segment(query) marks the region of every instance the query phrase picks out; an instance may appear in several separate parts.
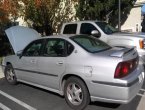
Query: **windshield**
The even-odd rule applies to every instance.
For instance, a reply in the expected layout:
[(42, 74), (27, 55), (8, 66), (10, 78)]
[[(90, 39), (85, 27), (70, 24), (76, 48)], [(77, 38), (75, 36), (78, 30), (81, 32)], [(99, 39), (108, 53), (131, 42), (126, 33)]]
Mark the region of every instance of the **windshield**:
[(107, 50), (111, 48), (109, 45), (101, 41), (94, 37), (86, 35), (77, 35), (79, 36), (75, 36), (71, 37), (71, 39), (83, 48), (89, 52), (93, 53)]
[(105, 22), (96, 22), (97, 25), (101, 28), (103, 32), (107, 34), (111, 34), (119, 31), (116, 30), (118, 29), (116, 29)]

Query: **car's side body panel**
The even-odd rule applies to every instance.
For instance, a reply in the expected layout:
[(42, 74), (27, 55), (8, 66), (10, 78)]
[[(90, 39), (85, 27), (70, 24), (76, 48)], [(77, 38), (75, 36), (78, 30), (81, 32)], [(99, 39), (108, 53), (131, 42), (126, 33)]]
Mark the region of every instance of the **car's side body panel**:
[(59, 90), (59, 81), (60, 77), (64, 72), (65, 74), (66, 66), (66, 58), (64, 57), (55, 57), (57, 58), (51, 57), (40, 57), (38, 63), (38, 72), (40, 72), (40, 74), (36, 74), (37, 76), (35, 77), (37, 82), (39, 82), (39, 84), (55, 89)]

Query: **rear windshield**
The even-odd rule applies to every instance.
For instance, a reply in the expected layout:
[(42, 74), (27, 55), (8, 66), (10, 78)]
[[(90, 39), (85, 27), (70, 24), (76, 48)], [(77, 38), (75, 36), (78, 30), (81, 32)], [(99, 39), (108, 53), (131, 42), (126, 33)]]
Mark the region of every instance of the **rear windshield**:
[(79, 36), (75, 36), (71, 37), (71, 39), (83, 48), (89, 52), (94, 53), (107, 50), (111, 48), (112, 47), (107, 44), (101, 41), (94, 37), (86, 35), (77, 35)]

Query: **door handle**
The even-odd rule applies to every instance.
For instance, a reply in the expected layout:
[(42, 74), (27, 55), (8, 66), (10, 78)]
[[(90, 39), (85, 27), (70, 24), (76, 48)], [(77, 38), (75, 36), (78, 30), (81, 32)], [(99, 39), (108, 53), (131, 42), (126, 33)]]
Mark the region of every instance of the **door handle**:
[(64, 62), (60, 61), (55, 64), (59, 65), (63, 65), (63, 63)]
[(30, 62), (34, 64), (35, 62), (36, 64), (36, 60), (32, 59)]

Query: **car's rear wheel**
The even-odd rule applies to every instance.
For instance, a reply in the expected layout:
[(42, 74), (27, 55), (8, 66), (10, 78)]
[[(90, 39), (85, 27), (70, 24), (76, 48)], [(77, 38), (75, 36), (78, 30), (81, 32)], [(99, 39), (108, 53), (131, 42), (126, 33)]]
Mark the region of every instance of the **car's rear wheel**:
[(5, 69), (5, 79), (6, 79), (8, 83), (13, 84), (13, 85), (17, 83), (17, 79), (12, 65), (10, 64), (8, 64)]
[(68, 79), (67, 80), (64, 87), (64, 91), (65, 99), (68, 104), (72, 109), (77, 110), (81, 110), (85, 108), (89, 103), (90, 102), (90, 98), (88, 90), (84, 82), (80, 79), (76, 77), (71, 77)]

